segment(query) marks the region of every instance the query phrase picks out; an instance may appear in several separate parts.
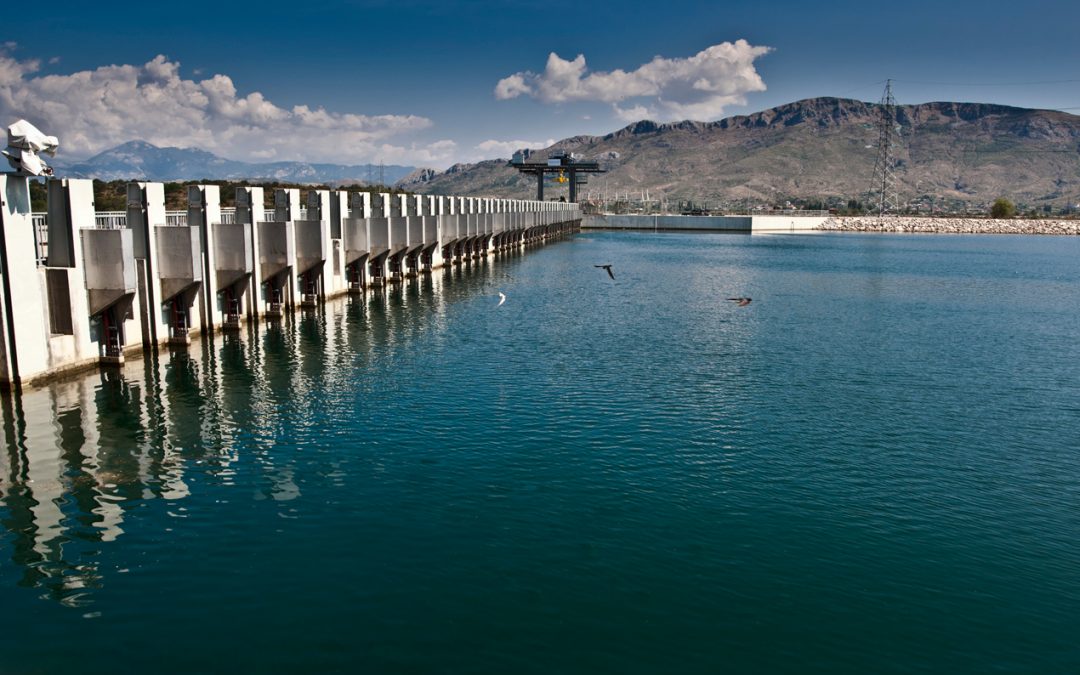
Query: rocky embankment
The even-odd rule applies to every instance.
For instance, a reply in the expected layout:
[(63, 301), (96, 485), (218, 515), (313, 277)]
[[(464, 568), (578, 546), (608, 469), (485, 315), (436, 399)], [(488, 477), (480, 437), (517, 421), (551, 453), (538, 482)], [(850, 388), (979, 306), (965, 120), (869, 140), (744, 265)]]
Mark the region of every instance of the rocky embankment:
[(1031, 234), (1054, 235), (1080, 235), (1080, 220), (1020, 219), (990, 219), (947, 217), (916, 217), (888, 216), (881, 218), (875, 216), (845, 217), (829, 217), (818, 229), (833, 231), (929, 233), (960, 234), (965, 233), (988, 234)]

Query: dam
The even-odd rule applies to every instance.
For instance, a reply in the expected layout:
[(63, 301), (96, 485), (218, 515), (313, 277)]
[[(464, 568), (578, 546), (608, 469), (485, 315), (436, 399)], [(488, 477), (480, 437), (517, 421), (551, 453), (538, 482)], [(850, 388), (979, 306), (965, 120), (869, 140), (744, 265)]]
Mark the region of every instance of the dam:
[(675, 232), (725, 232), (734, 233), (803, 232), (819, 230), (828, 218), (828, 212), (798, 212), (786, 213), (781, 211), (777, 213), (742, 215), (614, 214), (599, 214), (586, 216), (582, 224), (582, 229), (614, 230), (637, 230)]
[(276, 189), (268, 209), (264, 187), (237, 187), (234, 208), (224, 208), (218, 185), (189, 185), (186, 211), (166, 211), (163, 183), (139, 182), (129, 184), (125, 212), (96, 212), (91, 180), (49, 178), (47, 213), (32, 212), (27, 175), (0, 173), (0, 268), (0, 388), (9, 389), (39, 383), (66, 372), (113, 363), (161, 345), (187, 345), (193, 336), (236, 330), (244, 323), (273, 320), (336, 296), (394, 285), (447, 265), (462, 265), (557, 238), (579, 229), (582, 216), (576, 203), (319, 190), (309, 190), (302, 201), (300, 189)]

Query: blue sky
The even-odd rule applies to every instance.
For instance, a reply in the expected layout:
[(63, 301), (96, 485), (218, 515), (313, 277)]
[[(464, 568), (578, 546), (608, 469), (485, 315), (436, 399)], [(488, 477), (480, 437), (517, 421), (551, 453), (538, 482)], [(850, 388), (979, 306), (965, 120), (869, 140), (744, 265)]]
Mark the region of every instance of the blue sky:
[(613, 131), (640, 117), (714, 119), (752, 112), (804, 98), (825, 95), (877, 100), (888, 77), (901, 104), (941, 100), (976, 101), (1080, 112), (1080, 3), (1070, 2), (768, 2), (640, 2), (420, 0), (235, 4), (196, 1), (184, 3), (103, 4), (66, 2), (26, 6), (22, 20), (0, 24), (0, 114), (6, 124), (24, 116), (61, 139), (61, 151), (78, 158), (137, 137), (161, 145), (198, 146), (229, 158), (249, 160), (297, 159), (343, 163), (382, 162), (444, 167), (456, 162), (506, 156), (514, 145)]

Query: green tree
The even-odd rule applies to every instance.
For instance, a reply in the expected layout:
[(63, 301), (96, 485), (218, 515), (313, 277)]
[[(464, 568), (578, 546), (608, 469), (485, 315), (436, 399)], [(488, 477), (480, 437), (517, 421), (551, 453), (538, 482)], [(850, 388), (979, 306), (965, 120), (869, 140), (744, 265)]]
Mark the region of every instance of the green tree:
[(126, 209), (127, 204), (125, 183), (121, 181), (116, 181), (106, 182), (95, 179), (93, 182), (94, 202), (96, 211), (122, 211)]
[(34, 212), (44, 212), (47, 208), (47, 187), (45, 181), (40, 179), (34, 179), (29, 181), (29, 189), (31, 200), (31, 207)]
[(1016, 207), (1011, 201), (1003, 197), (999, 197), (992, 205), (990, 211), (991, 216), (996, 219), (1007, 218), (1013, 217), (1016, 213)]

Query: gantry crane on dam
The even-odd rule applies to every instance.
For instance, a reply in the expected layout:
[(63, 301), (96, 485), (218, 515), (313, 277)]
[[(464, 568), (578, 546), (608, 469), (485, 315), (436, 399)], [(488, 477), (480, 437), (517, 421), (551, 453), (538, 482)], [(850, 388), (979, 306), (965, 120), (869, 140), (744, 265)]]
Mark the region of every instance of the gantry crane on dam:
[(586, 182), (586, 174), (593, 173), (605, 173), (596, 161), (581, 161), (571, 153), (562, 151), (553, 152), (546, 160), (534, 161), (528, 161), (529, 150), (523, 150), (515, 153), (509, 165), (526, 174), (536, 175), (537, 181), (537, 201), (544, 201), (544, 180), (546, 175), (553, 175), (557, 183), (568, 183), (569, 191), (569, 203), (577, 203), (577, 186)]

